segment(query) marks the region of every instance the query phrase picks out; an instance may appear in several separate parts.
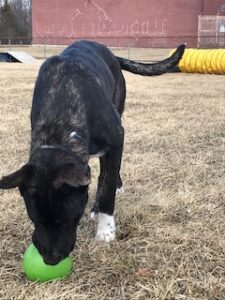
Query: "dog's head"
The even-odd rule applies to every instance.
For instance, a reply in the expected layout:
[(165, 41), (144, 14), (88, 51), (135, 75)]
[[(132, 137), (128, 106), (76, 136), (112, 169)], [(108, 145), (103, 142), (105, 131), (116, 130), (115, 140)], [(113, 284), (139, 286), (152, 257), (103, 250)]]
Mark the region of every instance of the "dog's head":
[(50, 149), (41, 149), (35, 153), (31, 160), (17, 171), (7, 176), (3, 177), (0, 181), (0, 188), (7, 189), (18, 187), (23, 198), (24, 198), (28, 214), (35, 227), (32, 238), (34, 244), (42, 255), (45, 262), (52, 265), (56, 264), (66, 257), (74, 248), (76, 236), (76, 229), (80, 219), (83, 214), (88, 198), (88, 185), (90, 182), (90, 168), (80, 160), (65, 153), (61, 153)]

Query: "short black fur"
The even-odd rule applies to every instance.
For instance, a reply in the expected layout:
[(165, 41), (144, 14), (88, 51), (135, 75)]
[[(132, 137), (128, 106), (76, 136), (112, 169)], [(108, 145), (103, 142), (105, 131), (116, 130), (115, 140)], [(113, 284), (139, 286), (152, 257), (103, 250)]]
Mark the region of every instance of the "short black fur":
[(19, 187), (20, 192), (25, 201), (28, 214), (35, 226), (33, 241), (47, 264), (55, 264), (67, 256), (74, 247), (77, 227), (82, 216), (88, 199), (88, 186), (90, 182), (90, 169), (88, 165), (89, 157), (101, 153), (100, 162), (100, 173), (94, 210), (112, 215), (114, 211), (114, 203), (116, 188), (123, 186), (119, 173), (123, 148), (124, 132), (121, 122), (121, 118), (124, 108), (126, 93), (125, 81), (121, 69), (138, 74), (150, 76), (163, 74), (168, 71), (178, 63), (183, 54), (185, 46), (181, 45), (171, 57), (162, 62), (154, 64), (142, 64), (114, 56), (110, 50), (102, 44), (86, 41), (79, 41), (66, 48), (60, 55), (51, 57), (44, 62), (39, 72), (34, 91), (31, 115), (31, 138), (30, 157), (28, 163), (14, 173), (4, 177), (0, 181), (0, 188), (5, 189)]

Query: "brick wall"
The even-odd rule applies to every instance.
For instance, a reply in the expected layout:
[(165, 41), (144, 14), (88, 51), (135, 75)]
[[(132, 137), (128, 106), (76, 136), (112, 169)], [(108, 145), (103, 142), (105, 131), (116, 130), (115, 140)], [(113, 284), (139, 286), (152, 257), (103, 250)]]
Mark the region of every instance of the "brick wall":
[(33, 43), (38, 44), (68, 44), (77, 39), (85, 38), (99, 41), (105, 43), (109, 46), (160, 47), (174, 47), (181, 42), (187, 42), (189, 46), (197, 46), (198, 17), (203, 8), (208, 12), (214, 13), (224, 1), (216, 0), (148, 0), (47, 0), (32, 0)]
[(222, 13), (221, 9), (224, 4), (225, 7), (225, 0), (204, 0), (204, 14), (207, 15), (215, 15), (219, 13), (219, 14), (224, 15), (225, 15), (225, 13)]

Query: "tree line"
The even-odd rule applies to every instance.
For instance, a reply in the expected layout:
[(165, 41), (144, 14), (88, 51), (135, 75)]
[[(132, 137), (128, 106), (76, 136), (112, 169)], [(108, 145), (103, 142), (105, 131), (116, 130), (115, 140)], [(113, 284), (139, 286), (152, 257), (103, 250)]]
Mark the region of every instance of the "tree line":
[(31, 42), (31, 27), (32, 29), (31, 20), (31, 0), (0, 0), (0, 37), (1, 43), (9, 43), (9, 41), (12, 43), (27, 43)]

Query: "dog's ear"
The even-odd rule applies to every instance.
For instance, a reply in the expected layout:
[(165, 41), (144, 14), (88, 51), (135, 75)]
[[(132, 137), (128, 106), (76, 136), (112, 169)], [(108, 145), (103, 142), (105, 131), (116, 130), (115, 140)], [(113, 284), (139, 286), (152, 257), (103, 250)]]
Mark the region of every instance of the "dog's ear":
[(25, 164), (25, 165), (20, 168), (20, 169), (13, 173), (3, 177), (0, 180), (0, 187), (1, 189), (5, 189), (16, 188), (17, 187), (26, 179), (30, 172), (32, 167), (30, 164)]
[(85, 167), (79, 167), (79, 168), (73, 164), (68, 164), (61, 166), (57, 172), (57, 174), (55, 180), (53, 181), (53, 185), (56, 189), (65, 184), (75, 187), (85, 186), (89, 185), (91, 181), (90, 176), (90, 170), (89, 166)]

